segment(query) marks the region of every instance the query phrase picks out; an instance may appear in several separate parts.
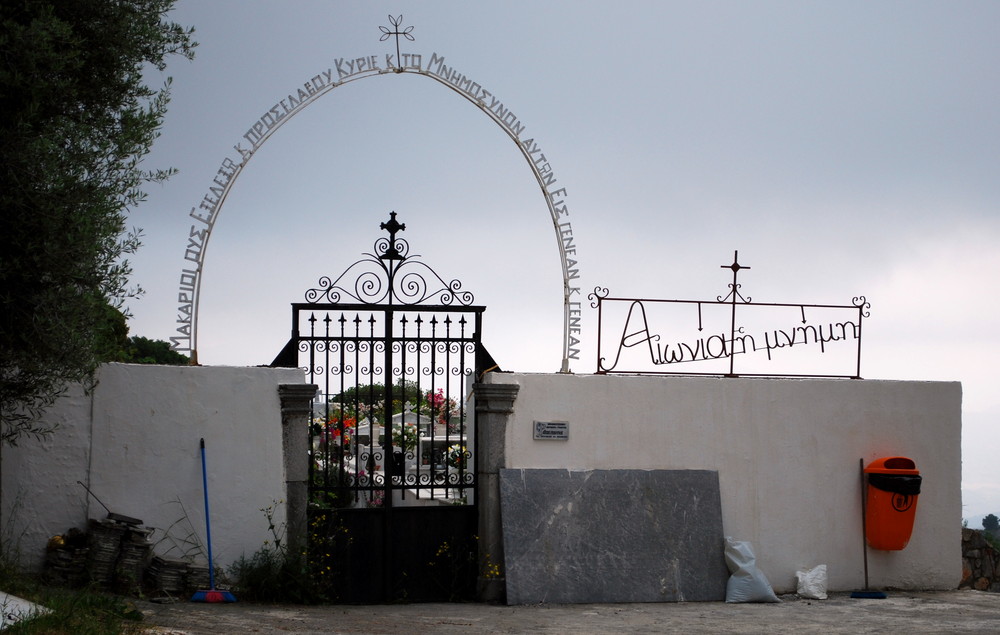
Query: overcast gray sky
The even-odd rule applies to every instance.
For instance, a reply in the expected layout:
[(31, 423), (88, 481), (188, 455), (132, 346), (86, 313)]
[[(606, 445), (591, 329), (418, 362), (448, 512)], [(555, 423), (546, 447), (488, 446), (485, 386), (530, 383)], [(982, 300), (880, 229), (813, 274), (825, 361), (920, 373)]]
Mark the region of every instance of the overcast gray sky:
[[(401, 16), (417, 41), (401, 43), (403, 53), (436, 54), (502, 100), (526, 127), (522, 138), (536, 138), (566, 193), (584, 294), (602, 285), (618, 296), (707, 300), (725, 294), (732, 274), (719, 268), (739, 249), (743, 291), (755, 301), (845, 304), (863, 294), (872, 305), (864, 326), (863, 377), (963, 382), (963, 492), (966, 517), (1000, 512), (997, 366), (1000, 256), (1000, 81), (1000, 4), (993, 2), (615, 2), (592, 6), (577, 2), (290, 2), (181, 0), (172, 18), (197, 29), (197, 58), (172, 62), (173, 101), (147, 167), (175, 166), (181, 173), (151, 194), (132, 219), (147, 235), (133, 265), (147, 296), (132, 304), (131, 332), (164, 340), (176, 334), (178, 284), (191, 217), (223, 161), (267, 110), (340, 60), (395, 52), (393, 42), (378, 41), (389, 14)], [(502, 130), (468, 102), (430, 79), (411, 74), (387, 74), (337, 87), (291, 119), (258, 150), (237, 179), (212, 231), (202, 281), (198, 361), (215, 365), (268, 364), (288, 337), (290, 304), (323, 275), (338, 274), (372, 246), (389, 211), (396, 210), (412, 248), (447, 279), (458, 278), (487, 308), (484, 341), (504, 369), (555, 372), (561, 362), (562, 265), (546, 203), (523, 157)], [(596, 314), (585, 311), (582, 352), (572, 371), (586, 374), (595, 370)]]

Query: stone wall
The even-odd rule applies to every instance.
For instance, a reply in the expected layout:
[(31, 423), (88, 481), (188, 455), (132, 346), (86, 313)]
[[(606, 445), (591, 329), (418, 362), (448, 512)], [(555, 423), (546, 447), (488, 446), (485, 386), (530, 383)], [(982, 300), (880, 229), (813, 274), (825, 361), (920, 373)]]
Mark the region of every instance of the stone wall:
[(984, 591), (1000, 592), (1000, 552), (987, 542), (984, 531), (964, 528), (962, 532), (963, 576), (959, 589), (971, 588)]

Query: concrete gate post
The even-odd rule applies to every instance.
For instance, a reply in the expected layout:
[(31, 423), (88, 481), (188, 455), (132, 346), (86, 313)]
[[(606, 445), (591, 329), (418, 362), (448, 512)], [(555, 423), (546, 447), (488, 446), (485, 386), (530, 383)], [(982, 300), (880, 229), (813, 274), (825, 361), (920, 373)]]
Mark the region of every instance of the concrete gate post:
[(281, 408), (282, 426), (283, 463), (286, 485), (286, 537), (289, 549), (301, 549), (306, 543), (308, 522), (307, 517), (309, 458), (308, 452), (310, 419), (312, 402), (318, 389), (315, 384), (283, 384), (278, 386)]
[[(478, 417), (477, 439), (478, 443), (476, 462), (477, 466), (479, 522), (479, 539), (477, 595), (481, 601), (505, 601), (505, 588), (503, 542), (500, 507), (499, 468), (505, 468), (505, 440), (507, 426), (519, 388), (517, 384), (501, 384), (477, 383), (474, 387), (476, 413)], [(491, 574), (491, 564), (499, 568), (499, 578)]]

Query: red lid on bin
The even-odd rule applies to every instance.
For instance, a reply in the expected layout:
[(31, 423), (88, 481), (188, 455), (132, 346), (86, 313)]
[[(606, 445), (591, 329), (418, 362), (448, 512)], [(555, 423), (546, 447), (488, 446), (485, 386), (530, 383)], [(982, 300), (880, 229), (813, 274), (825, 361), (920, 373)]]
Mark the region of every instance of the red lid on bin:
[(864, 473), (890, 474), (907, 475), (918, 475), (920, 471), (915, 468), (915, 463), (912, 459), (905, 457), (885, 457), (874, 460), (864, 468)]

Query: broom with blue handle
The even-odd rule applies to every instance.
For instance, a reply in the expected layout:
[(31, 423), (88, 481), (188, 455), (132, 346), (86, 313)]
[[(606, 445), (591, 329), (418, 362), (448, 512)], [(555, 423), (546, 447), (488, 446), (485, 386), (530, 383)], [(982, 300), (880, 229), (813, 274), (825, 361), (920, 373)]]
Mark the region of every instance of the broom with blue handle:
[(194, 602), (219, 603), (236, 602), (236, 597), (229, 591), (215, 589), (210, 520), (207, 475), (205, 442), (203, 437), (200, 442), (202, 469), (206, 525), (206, 532), (210, 589), (196, 591), (190, 600)]

